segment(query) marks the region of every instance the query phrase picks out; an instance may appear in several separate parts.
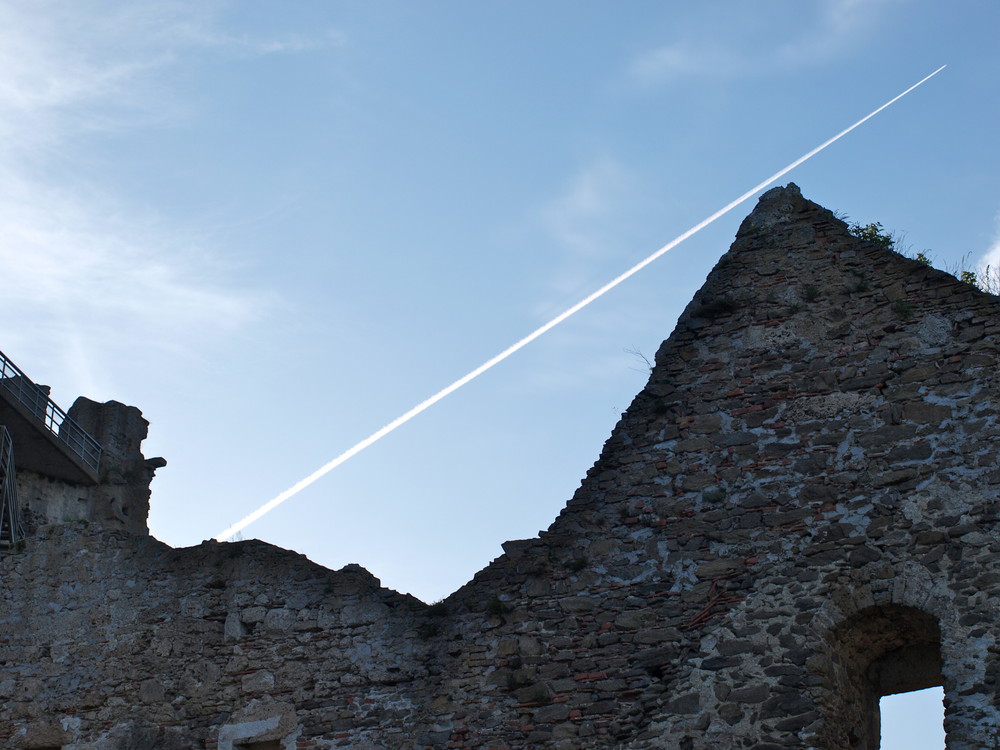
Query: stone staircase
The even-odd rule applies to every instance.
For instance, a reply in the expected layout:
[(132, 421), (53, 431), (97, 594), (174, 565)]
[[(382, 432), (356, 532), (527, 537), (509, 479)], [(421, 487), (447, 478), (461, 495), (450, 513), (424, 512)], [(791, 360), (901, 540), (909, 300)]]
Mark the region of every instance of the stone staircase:
[(94, 485), (98, 483), (103, 447), (69, 415), (49, 398), (48, 387), (35, 383), (4, 354), (0, 351), (0, 425), (4, 425), (18, 448), (18, 465), (21, 470), (28, 470), (40, 475), (84, 485)]

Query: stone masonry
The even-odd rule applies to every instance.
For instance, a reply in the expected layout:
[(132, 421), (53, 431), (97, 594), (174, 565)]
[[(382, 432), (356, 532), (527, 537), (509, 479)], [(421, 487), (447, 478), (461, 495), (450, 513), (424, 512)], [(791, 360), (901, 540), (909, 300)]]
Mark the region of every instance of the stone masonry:
[[(25, 544), (0, 556), (0, 745), (19, 749), (392, 750), (396, 748), (602, 748), (871, 750), (878, 747), (878, 697), (943, 684), (948, 750), (1000, 749), (1000, 529), (1000, 300), (931, 268), (851, 236), (842, 222), (789, 186), (766, 192), (658, 352), (648, 384), (629, 407), (574, 497), (540, 538), (505, 543), (504, 554), (448, 599), (432, 606), (388, 590), (358, 565), (329, 572), (297, 554), (255, 541), (170, 549), (116, 514), (40, 524)], [(155, 466), (141, 458), (137, 445), (119, 451), (147, 485)], [(143, 510), (143, 487), (133, 486), (129, 508)]]
[(98, 484), (91, 487), (70, 483), (22, 469), (18, 469), (18, 493), (23, 507), (22, 512), (29, 529), (42, 525), (72, 521), (95, 522), (105, 529), (119, 529), (134, 534), (148, 534), (147, 520), (149, 510), (150, 484), (156, 469), (166, 466), (164, 458), (145, 459), (140, 450), (143, 439), (147, 436), (148, 426), (139, 409), (113, 401), (102, 404), (80, 396), (68, 411), (68, 416), (102, 445), (101, 468)]

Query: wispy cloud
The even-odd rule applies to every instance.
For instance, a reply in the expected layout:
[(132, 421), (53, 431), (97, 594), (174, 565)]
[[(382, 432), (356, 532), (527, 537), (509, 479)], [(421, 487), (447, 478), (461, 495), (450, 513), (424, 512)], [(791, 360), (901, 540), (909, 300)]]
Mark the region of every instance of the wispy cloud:
[(794, 17), (808, 20), (790, 28), (791, 38), (784, 43), (772, 46), (760, 44), (753, 35), (741, 33), (731, 39), (695, 32), (645, 51), (634, 57), (627, 66), (628, 76), (638, 85), (648, 87), (695, 78), (740, 77), (772, 72), (784, 66), (817, 64), (830, 58), (872, 33), (887, 6), (900, 3), (906, 0), (827, 0), (804, 8)]
[(580, 255), (591, 256), (604, 254), (607, 240), (599, 226), (619, 210), (629, 192), (630, 181), (622, 164), (608, 157), (602, 157), (579, 169), (571, 178), (561, 193), (542, 208), (541, 215), (543, 224), (555, 240), (565, 249)]
[(749, 60), (743, 54), (714, 42), (705, 43), (684, 40), (668, 43), (645, 52), (633, 59), (628, 70), (630, 77), (641, 86), (651, 86), (683, 78), (728, 76), (745, 72)]
[(262, 37), (224, 32), (206, 23), (186, 23), (174, 29), (175, 38), (194, 46), (225, 49), (240, 54), (246, 54), (254, 56), (274, 54), (292, 54), (313, 51), (332, 46), (340, 46), (346, 43), (347, 37), (341, 29), (331, 28), (318, 31), (309, 35), (290, 33), (266, 37)]
[(59, 310), (86, 315), (96, 328), (114, 328), (130, 320), (142, 325), (156, 324), (157, 333), (186, 332), (203, 318), (224, 329), (247, 320), (250, 308), (240, 294), (222, 291), (207, 280), (210, 270), (224, 270), (193, 237), (176, 234), (152, 219), (120, 216), (117, 200), (86, 197), (38, 183), (8, 177), (0, 181), (0, 266), (3, 270), (5, 291), (0, 305), (31, 311), (43, 318)]
[(981, 273), (986, 271), (988, 267), (991, 274), (1000, 277), (1000, 214), (997, 215), (996, 222), (996, 231), (992, 243), (985, 253), (979, 259), (977, 268)]
[[(592, 279), (595, 260), (606, 256), (620, 245), (620, 235), (615, 229), (621, 222), (624, 210), (635, 193), (633, 179), (621, 163), (609, 157), (600, 157), (579, 169), (568, 181), (559, 194), (542, 207), (539, 217), (544, 228), (566, 256), (557, 275), (550, 280), (550, 290), (557, 295), (578, 294)], [(546, 309), (537, 311), (544, 316), (550, 311)]]
[(241, 288), (235, 277), (235, 262), (214, 246), (197, 227), (171, 225), (82, 170), (67, 169), (67, 164), (86, 164), (83, 136), (109, 137), (139, 127), (163, 126), (187, 115), (185, 103), (171, 94), (170, 75), (177, 62), (197, 50), (224, 50), (238, 55), (298, 52), (341, 41), (333, 31), (310, 38), (290, 36), (261, 39), (228, 36), (215, 30), (215, 16), (220, 6), (213, 2), (78, 3), (71, 0), (10, 0), (0, 5), (0, 150), (0, 327), (4, 348), (16, 359), (25, 352), (61, 351), (74, 386), (102, 391), (87, 356), (107, 358), (157, 351), (190, 351), (250, 321), (264, 296)]
[(165, 105), (178, 104), (163, 81), (170, 68), (185, 57), (203, 50), (242, 56), (305, 52), (345, 43), (345, 36), (337, 29), (318, 30), (310, 36), (291, 33), (265, 37), (237, 35), (218, 29), (219, 17), (224, 6), (214, 0), (151, 0), (141, 3), (59, 0), (10, 0), (0, 5), (0, 131), (5, 135), (16, 129), (18, 136), (28, 136), (27, 146), (37, 146), (40, 136), (62, 136), (92, 128), (114, 130), (160, 117)]
[(95, 397), (108, 397), (118, 384), (106, 376), (120, 368), (121, 363), (160, 362), (167, 356), (195, 356), (206, 345), (247, 324), (266, 303), (267, 294), (241, 289), (233, 280), (233, 264), (190, 233), (169, 228), (156, 219), (122, 216), (120, 199), (102, 200), (7, 175), (0, 179), (0, 270), (3, 280), (0, 302), (0, 331), (4, 349), (18, 361), (40, 361), (57, 372), (42, 377), (61, 379), (66, 386)]
[(877, 33), (887, 9), (891, 6), (903, 4), (907, 0), (827, 0), (821, 6), (817, 22), (804, 29), (801, 34), (776, 49), (774, 60), (778, 65), (796, 64), (807, 65), (823, 62)]

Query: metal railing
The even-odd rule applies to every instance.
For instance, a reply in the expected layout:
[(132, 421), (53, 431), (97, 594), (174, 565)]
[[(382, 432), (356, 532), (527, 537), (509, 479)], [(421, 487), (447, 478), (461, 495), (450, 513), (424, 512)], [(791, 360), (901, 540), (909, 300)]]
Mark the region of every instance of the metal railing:
[(21, 539), (24, 535), (19, 516), (19, 508), (17, 500), (17, 489), (16, 474), (13, 457), (13, 443), (10, 435), (5, 426), (0, 425), (0, 544), (13, 545)]
[(46, 390), (32, 382), (13, 362), (0, 351), (0, 387), (12, 395), (36, 417), (41, 421), (43, 425), (71, 450), (81, 458), (85, 464), (97, 472), (99, 468), (102, 446), (49, 398)]

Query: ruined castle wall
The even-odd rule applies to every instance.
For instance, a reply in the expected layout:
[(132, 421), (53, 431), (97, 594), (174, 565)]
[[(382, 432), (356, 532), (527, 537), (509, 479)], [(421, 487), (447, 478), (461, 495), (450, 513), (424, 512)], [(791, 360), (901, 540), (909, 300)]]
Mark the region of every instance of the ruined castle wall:
[[(149, 510), (150, 484), (156, 469), (167, 465), (163, 458), (146, 459), (141, 452), (141, 444), (148, 434), (148, 424), (138, 408), (113, 401), (100, 403), (82, 397), (77, 399), (68, 412), (69, 417), (102, 446), (97, 485), (77, 484), (23, 469), (17, 469), (18, 496), (25, 524), (29, 530), (49, 524), (85, 521), (107, 529), (142, 535), (148, 534), (147, 520)], [(15, 449), (15, 466), (18, 453)]]
[[(195, 549), (173, 550), (157, 541), (71, 525), (47, 528), (27, 542), (26, 549), (5, 560), (0, 643), (2, 720), (0, 724), (0, 745), (18, 747), (117, 748), (130, 741), (137, 747), (223, 747), (219, 737), (246, 735), (252, 740), (290, 739), (292, 748), (300, 735), (334, 737), (349, 730), (384, 722), (383, 738), (406, 731), (404, 718), (417, 700), (410, 694), (426, 675), (424, 644), (411, 624), (411, 613), (425, 605), (380, 588), (376, 579), (359, 567), (332, 573), (295, 554), (257, 542), (230, 544), (207, 543)], [(253, 724), (277, 718), (276, 726), (256, 731)]]
[[(543, 539), (507, 545), (508, 553), (452, 599), (482, 612), (497, 595), (507, 610), (486, 651), (471, 649), (449, 669), (466, 674), (466, 690), (451, 695), (453, 708), (484, 692), (479, 674), (494, 674), (487, 689), (516, 718), (522, 735), (508, 729), (505, 742), (606, 746), (611, 739), (634, 746), (713, 748), (742, 736), (767, 747), (863, 748), (877, 736), (877, 688), (864, 672), (888, 653), (923, 654), (923, 687), (943, 683), (947, 691), (949, 748), (976, 748), (997, 735), (995, 571), (998, 511), (998, 301), (940, 272), (852, 238), (842, 223), (791, 191), (773, 195), (743, 225), (739, 236), (657, 355), (657, 367), (572, 501)], [(469, 633), (476, 616), (465, 618), (453, 637)], [(908, 618), (904, 637), (885, 632)], [(886, 693), (907, 683), (886, 679)]]
[(877, 746), (879, 695), (936, 684), (945, 686), (948, 750), (994, 747), (1000, 730), (997, 702), (1000, 486), (999, 301), (932, 269), (851, 237), (843, 223), (790, 187), (766, 194), (658, 353), (648, 386), (637, 396), (573, 499), (541, 538), (506, 543), (505, 554), (444, 602), (431, 608), (383, 589), (359, 568), (333, 573), (267, 544), (239, 543), (173, 551), (152, 540), (62, 526), (0, 562), (6, 618), (0, 645), (8, 679), (1, 683), (0, 732), (27, 747), (56, 732), (67, 749), (131, 747), (129, 737), (156, 737), (156, 746), (234, 748), (276, 739), (285, 748), (726, 748), (851, 750)]
[(58, 523), (93, 520), (97, 514), (93, 505), (87, 501), (89, 493), (87, 488), (25, 470), (18, 470), (17, 477), (18, 499), (25, 519), (31, 529), (39, 523)]

